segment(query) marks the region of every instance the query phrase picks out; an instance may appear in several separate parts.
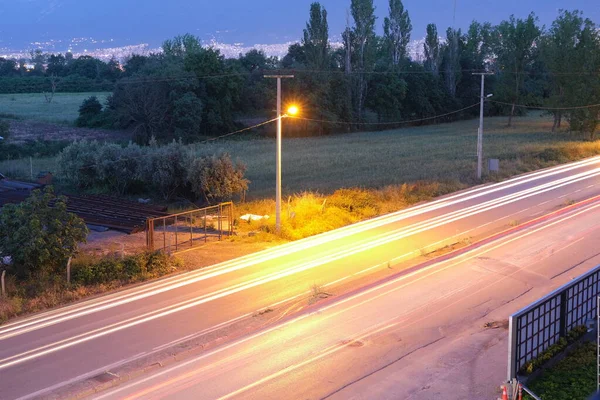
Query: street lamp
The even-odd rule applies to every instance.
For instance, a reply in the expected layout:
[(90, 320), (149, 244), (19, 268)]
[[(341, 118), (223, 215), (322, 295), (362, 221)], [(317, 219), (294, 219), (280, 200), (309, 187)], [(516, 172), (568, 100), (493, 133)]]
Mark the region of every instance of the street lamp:
[[(480, 125), (478, 130), (477, 151), (477, 179), (481, 181), (482, 174), (483, 152), (483, 125), (484, 107), (484, 103), (486, 98), (485, 94), (485, 76), (493, 75), (495, 74), (486, 72), (482, 73), (473, 73), (472, 75), (481, 75), (481, 86), (480, 109)], [(491, 97), (489, 94), (487, 98)]]
[(288, 116), (294, 116), (298, 114), (299, 110), (298, 106), (294, 105), (292, 105), (288, 108), (287, 115)]
[[(281, 103), (282, 99), (281, 90), (281, 83), (282, 79), (290, 79), (295, 77), (292, 75), (265, 75), (264, 78), (273, 78), (277, 80), (277, 129), (276, 152), (276, 229), (279, 233), (281, 229), (281, 152), (282, 130), (282, 118), (288, 116), (286, 115), (282, 115), (282, 108)], [(298, 112), (298, 108), (296, 106), (292, 106), (288, 111), (289, 115), (294, 115)]]

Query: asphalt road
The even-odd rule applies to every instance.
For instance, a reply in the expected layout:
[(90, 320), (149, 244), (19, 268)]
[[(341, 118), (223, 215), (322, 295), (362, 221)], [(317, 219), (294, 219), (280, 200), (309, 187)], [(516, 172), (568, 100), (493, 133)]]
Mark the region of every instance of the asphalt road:
[(24, 398), (45, 395), (50, 391), (78, 380), (96, 375), (126, 362), (146, 356), (181, 340), (206, 334), (280, 303), (309, 294), (314, 286), (332, 291), (352, 280), (359, 280), (449, 243), (470, 237), (477, 237), (508, 226), (511, 221), (521, 221), (545, 213), (569, 202), (600, 194), (600, 157), (516, 177), (502, 183), (479, 187), (412, 208), (204, 269), (166, 279), (0, 326), (0, 399)]
[(495, 399), (499, 396), (498, 387), (506, 375), (506, 318), (512, 313), (591, 268), (600, 262), (600, 201), (517, 231), (456, 257), (333, 301), (276, 326), (243, 338), (193, 359), (131, 382), (94, 397), (98, 400), (121, 399), (372, 399)]

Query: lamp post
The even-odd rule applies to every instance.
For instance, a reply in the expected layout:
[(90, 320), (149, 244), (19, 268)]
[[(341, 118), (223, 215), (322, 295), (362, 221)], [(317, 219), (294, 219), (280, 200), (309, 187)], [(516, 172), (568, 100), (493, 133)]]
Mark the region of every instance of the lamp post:
[[(485, 83), (485, 76), (490, 75), (495, 75), (492, 73), (473, 73), (473, 75), (481, 75), (481, 87), (480, 110), (480, 125), (478, 130), (477, 153), (478, 160), (477, 169), (477, 179), (480, 180), (482, 175), (483, 151), (483, 119), (484, 113), (485, 91), (484, 87)], [(492, 95), (486, 96), (491, 97)]]
[[(282, 131), (282, 118), (286, 116), (282, 115), (282, 109), (281, 80), (294, 78), (294, 75), (264, 75), (264, 78), (272, 78), (277, 79), (277, 128), (276, 151), (276, 229), (279, 233), (281, 229), (281, 153)], [(290, 114), (294, 114), (298, 111), (297, 107), (290, 107)]]

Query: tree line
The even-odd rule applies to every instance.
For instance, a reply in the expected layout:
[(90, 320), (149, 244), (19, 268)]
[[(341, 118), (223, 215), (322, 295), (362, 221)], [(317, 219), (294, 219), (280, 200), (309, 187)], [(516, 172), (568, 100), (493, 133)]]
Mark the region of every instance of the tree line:
[[(600, 107), (572, 108), (600, 103), (600, 35), (597, 25), (578, 11), (560, 10), (556, 20), (548, 27), (541, 26), (533, 12), (525, 18), (510, 17), (497, 25), (474, 20), (466, 30), (447, 28), (443, 37), (435, 23), (427, 26), (421, 57), (409, 54), (413, 31), (409, 12), (400, 0), (389, 0), (388, 16), (382, 21), (383, 35), (376, 35), (377, 20), (373, 0), (350, 0), (348, 17), (341, 44), (331, 45), (327, 11), (319, 2), (311, 4), (307, 23), (299, 42), (290, 46), (287, 55), (281, 59), (269, 57), (262, 51), (253, 50), (236, 58), (226, 58), (216, 49), (203, 47), (199, 39), (188, 34), (164, 42), (161, 54), (133, 55), (121, 66), (87, 58), (71, 60), (61, 56), (47, 56), (47, 68), (38, 68), (41, 55), (36, 53), (34, 73), (50, 76), (77, 76), (92, 80), (113, 83), (107, 104), (100, 104), (92, 98), (83, 106), (79, 125), (112, 127), (134, 130), (137, 142), (148, 143), (152, 137), (167, 141), (177, 137), (189, 142), (200, 137), (220, 135), (241, 127), (245, 118), (270, 116), (275, 105), (275, 85), (262, 77), (267, 72), (278, 71), (294, 74), (296, 78), (285, 82), (285, 100), (300, 102), (306, 120), (292, 121), (286, 131), (295, 134), (321, 134), (362, 129), (368, 124), (418, 120), (454, 112), (479, 103), (480, 79), (472, 73), (488, 71), (495, 73), (486, 80), (487, 92), (495, 95), (487, 107), (487, 113), (508, 116), (508, 125), (512, 124), (514, 116), (526, 113), (523, 105), (546, 108), (554, 117), (554, 129), (561, 128), (566, 121), (571, 130), (585, 131), (592, 136), (598, 125)], [(476, 107), (435, 120), (442, 121), (476, 115)], [(7, 68), (0, 59), (0, 77), (5, 70), (18, 75), (20, 69), (15, 65)]]

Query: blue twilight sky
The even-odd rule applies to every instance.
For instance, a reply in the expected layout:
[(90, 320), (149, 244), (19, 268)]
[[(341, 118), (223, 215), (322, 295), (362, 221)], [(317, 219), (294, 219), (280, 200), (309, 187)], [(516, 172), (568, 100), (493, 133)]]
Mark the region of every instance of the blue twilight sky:
[[(0, 0), (0, 47), (16, 49), (29, 48), (31, 43), (52, 40), (67, 40), (77, 37), (92, 37), (97, 40), (114, 39), (115, 47), (127, 44), (148, 43), (152, 46), (159, 46), (164, 39), (181, 33), (190, 32), (206, 40), (214, 38), (224, 43), (265, 44), (275, 44), (299, 39), (308, 16), (310, 0), (103, 0), (99, 1), (83, 0)], [(512, 14), (524, 17), (533, 10), (544, 24), (549, 25), (561, 8), (578, 9), (595, 22), (600, 23), (600, 0), (457, 0), (456, 26), (464, 28), (474, 19), (496, 23)], [(434, 21), (441, 33), (453, 23), (454, 0), (403, 0), (413, 22), (413, 40), (424, 37), (426, 24)], [(329, 12), (330, 35), (336, 38), (344, 28), (346, 13), (350, 0), (320, 0)], [(388, 6), (388, 0), (375, 0), (378, 27), (380, 31)]]

